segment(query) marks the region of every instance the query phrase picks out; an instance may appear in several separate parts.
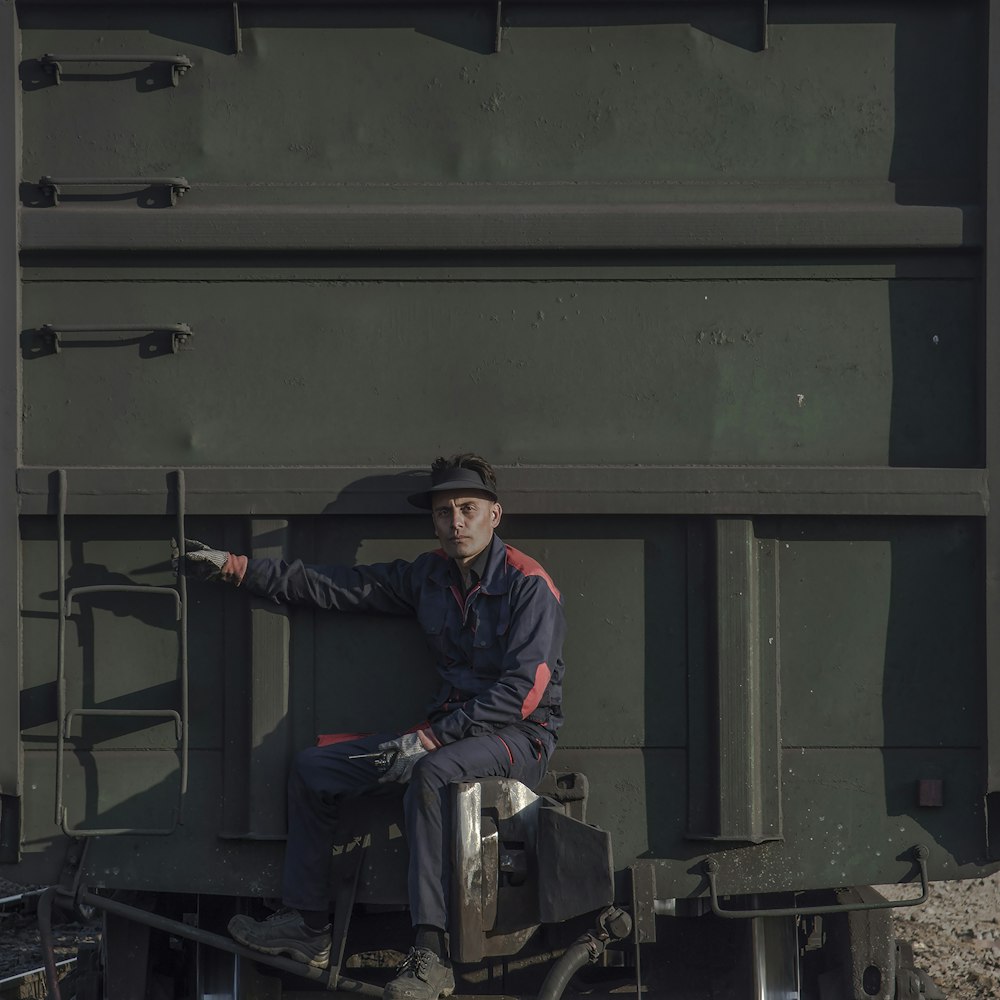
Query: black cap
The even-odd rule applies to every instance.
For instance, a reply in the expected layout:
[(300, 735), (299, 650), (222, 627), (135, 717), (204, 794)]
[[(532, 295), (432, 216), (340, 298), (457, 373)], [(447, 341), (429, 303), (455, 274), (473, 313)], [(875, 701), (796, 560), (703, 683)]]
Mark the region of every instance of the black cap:
[(432, 470), (430, 489), (409, 496), (407, 501), (414, 506), (426, 510), (432, 510), (433, 494), (451, 491), (473, 491), (487, 494), (494, 502), (499, 498), (496, 493), (475, 470), (463, 467), (448, 467), (438, 470)]

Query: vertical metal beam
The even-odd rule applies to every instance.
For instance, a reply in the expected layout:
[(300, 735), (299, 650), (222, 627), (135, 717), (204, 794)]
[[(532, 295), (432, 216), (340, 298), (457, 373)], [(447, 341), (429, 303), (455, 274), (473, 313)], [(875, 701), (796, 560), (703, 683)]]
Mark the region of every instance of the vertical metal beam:
[[(250, 672), (247, 668), (250, 638), (249, 619), (251, 612), (244, 594), (223, 589), (223, 650), (222, 663), (224, 696), (222, 772), (223, 804), (221, 837), (240, 838), (247, 832), (249, 811), (246, 781), (250, 721), (246, 707), (250, 699)], [(221, 541), (223, 549), (240, 554), (249, 551), (244, 533), (245, 519), (225, 518)]]
[[(758, 538), (750, 518), (722, 517), (689, 525), (688, 548), (689, 611), (688, 700), (688, 836), (693, 839), (760, 842), (781, 837), (781, 799), (778, 664), (778, 574), (777, 545), (774, 539)], [(703, 595), (710, 595), (707, 614)]]
[(21, 795), (23, 768), (20, 740), (19, 693), (22, 681), (20, 626), (20, 598), (21, 576), (18, 513), (17, 474), (20, 452), (20, 411), (21, 407), (19, 337), (21, 328), (18, 193), (21, 153), (21, 116), (18, 68), (20, 61), (20, 39), (13, 0), (0, 0), (0, 136), (4, 137), (0, 147), (0, 334), (8, 352), (8, 362), (0, 365), (0, 554), (0, 653), (4, 671), (0, 685), (0, 795)]
[(238, 0), (233, 0), (232, 7), (233, 32), (234, 38), (234, 46), (235, 54), (241, 54), (243, 50), (242, 37), (242, 29), (241, 25)]
[(502, 48), (503, 36), (503, 23), (502, 0), (496, 0), (495, 15), (494, 53), (500, 53)]
[(716, 575), (715, 596), (717, 643), (717, 715), (720, 723), (719, 742), (719, 785), (720, 835), (742, 840), (740, 834), (757, 827), (755, 792), (759, 783), (753, 779), (757, 764), (754, 709), (758, 700), (756, 663), (759, 655), (759, 634), (756, 568), (752, 546), (752, 526), (747, 520), (723, 518), (716, 521)]
[[(180, 620), (178, 624), (180, 690), (181, 741), (180, 750), (181, 764), (180, 793), (178, 809), (178, 821), (183, 823), (183, 810), (188, 787), (190, 730), (189, 695), (188, 610), (187, 578), (180, 559), (178, 561), (176, 585), (180, 598)], [(183, 554), (186, 544), (186, 482), (184, 469), (179, 469), (174, 473), (178, 544)]]
[[(249, 835), (259, 838), (278, 838), (284, 835), (286, 827), (284, 804), (290, 746), (289, 703), (289, 628), (288, 611), (258, 598), (251, 603), (250, 748), (248, 781), (249, 795)], [(257, 558), (284, 558), (287, 547), (288, 521), (257, 519), (252, 522), (253, 556)]]
[(709, 532), (714, 523), (708, 518), (690, 518), (687, 524), (686, 567), (687, 595), (687, 689), (688, 705), (687, 728), (688, 836), (695, 839), (712, 839), (718, 829), (717, 764), (715, 749), (716, 724), (709, 633), (713, 623), (709, 621)]
[[(1000, 0), (988, 0), (987, 53), (982, 67), (986, 77), (986, 106), (987, 116), (986, 161), (984, 165), (984, 189), (986, 230), (982, 268), (984, 295), (983, 329), (985, 386), (983, 414), (986, 447), (985, 462), (988, 486), (991, 496), (1000, 474), (1000, 289), (992, 276), (1000, 267)], [(987, 711), (986, 756), (986, 782), (989, 855), (994, 858), (1000, 857), (1000, 508), (993, 502), (985, 521), (984, 557), (985, 561), (985, 678)]]
[(755, 842), (780, 836), (780, 771), (778, 757), (778, 695), (775, 653), (776, 628), (761, 625), (774, 622), (774, 606), (769, 597), (775, 593), (773, 550), (768, 547), (762, 560), (761, 545), (755, 535), (751, 519), (719, 518), (715, 525), (715, 582), (718, 745), (719, 838)]

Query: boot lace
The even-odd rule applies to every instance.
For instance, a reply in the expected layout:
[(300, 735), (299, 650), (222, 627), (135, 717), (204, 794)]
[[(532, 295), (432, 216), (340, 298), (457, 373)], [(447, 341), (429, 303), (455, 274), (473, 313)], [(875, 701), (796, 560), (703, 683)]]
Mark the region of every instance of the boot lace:
[(428, 949), (411, 948), (403, 961), (396, 971), (401, 975), (410, 973), (421, 979), (426, 981), (429, 970), (434, 956)]

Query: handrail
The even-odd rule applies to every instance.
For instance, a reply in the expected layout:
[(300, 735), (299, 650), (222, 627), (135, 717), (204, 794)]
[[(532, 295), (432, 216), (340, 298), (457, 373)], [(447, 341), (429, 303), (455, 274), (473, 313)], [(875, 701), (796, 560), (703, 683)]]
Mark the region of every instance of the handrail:
[(724, 909), (719, 905), (716, 879), (720, 867), (718, 861), (713, 858), (706, 859), (702, 867), (708, 879), (712, 913), (719, 917), (742, 919), (756, 917), (777, 917), (826, 914), (917, 906), (925, 902), (929, 896), (929, 883), (927, 869), (928, 848), (923, 845), (915, 845), (912, 849), (915, 865), (919, 867), (922, 893), (919, 897), (899, 901), (885, 900), (881, 903), (857, 903), (816, 906), (770, 908), (754, 908), (743, 910)]
[(117, 63), (131, 63), (153, 65), (170, 65), (171, 85), (177, 87), (180, 79), (194, 64), (190, 58), (182, 54), (177, 54), (170, 56), (153, 56), (142, 54), (62, 54), (44, 53), (38, 60), (45, 71), (53, 77), (57, 85), (62, 84), (63, 63), (92, 63), (96, 62)]
[[(88, 837), (115, 835), (169, 835), (182, 823), (184, 802), (187, 791), (189, 766), (189, 703), (187, 601), (186, 579), (181, 568), (183, 560), (178, 561), (177, 587), (148, 587), (115, 584), (78, 587), (66, 590), (66, 518), (68, 490), (66, 469), (59, 469), (57, 476), (57, 561), (59, 606), (56, 692), (59, 723), (56, 736), (55, 821), (67, 836)], [(66, 708), (66, 620), (71, 616), (71, 602), (82, 594), (113, 593), (152, 594), (172, 597), (178, 624), (180, 709), (132, 709)], [(178, 743), (177, 751), (180, 758), (180, 781), (177, 804), (171, 811), (170, 825), (156, 828), (80, 828), (69, 825), (68, 811), (63, 801), (66, 743), (75, 717), (166, 718), (174, 722)], [(184, 471), (178, 468), (176, 474), (177, 538), (185, 538), (186, 490)]]
[(58, 325), (45, 323), (39, 329), (44, 341), (54, 354), (61, 353), (64, 334), (137, 333), (163, 331), (171, 334), (171, 353), (176, 353), (180, 350), (190, 348), (194, 334), (190, 326), (185, 323), (147, 324), (116, 324)]
[(80, 596), (102, 593), (125, 593), (170, 596), (175, 600), (176, 621), (181, 619), (181, 597), (174, 588), (166, 587), (127, 585), (97, 585), (73, 588), (66, 593), (66, 604), (63, 610), (64, 615), (68, 618), (72, 615), (71, 605), (73, 600)]
[(43, 175), (38, 182), (38, 186), (44, 194), (51, 197), (54, 207), (59, 205), (63, 187), (86, 187), (103, 186), (148, 188), (154, 186), (168, 188), (171, 207), (176, 205), (177, 198), (183, 196), (191, 187), (187, 179), (181, 176), (171, 177), (54, 177), (50, 175)]
[(383, 988), (339, 975), (339, 968), (332, 966), (328, 969), (321, 969), (283, 957), (268, 955), (242, 946), (231, 938), (209, 932), (89, 891), (84, 888), (77, 892), (59, 887), (53, 891), (61, 897), (60, 904), (65, 905), (64, 900), (77, 906), (90, 906), (112, 914), (168, 933), (173, 936), (193, 941), (252, 960), (256, 963), (285, 971), (322, 984), (330, 991), (347, 992), (375, 998), (383, 997)]

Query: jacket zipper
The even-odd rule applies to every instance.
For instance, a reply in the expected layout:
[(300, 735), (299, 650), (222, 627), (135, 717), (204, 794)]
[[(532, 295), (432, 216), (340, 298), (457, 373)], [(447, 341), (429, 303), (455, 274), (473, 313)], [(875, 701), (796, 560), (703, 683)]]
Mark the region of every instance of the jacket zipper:
[(457, 586), (453, 584), (450, 589), (459, 607), (462, 614), (462, 627), (467, 626), (468, 612), (471, 606), (470, 601), (480, 590), (481, 585), (477, 583), (464, 598), (461, 596)]

